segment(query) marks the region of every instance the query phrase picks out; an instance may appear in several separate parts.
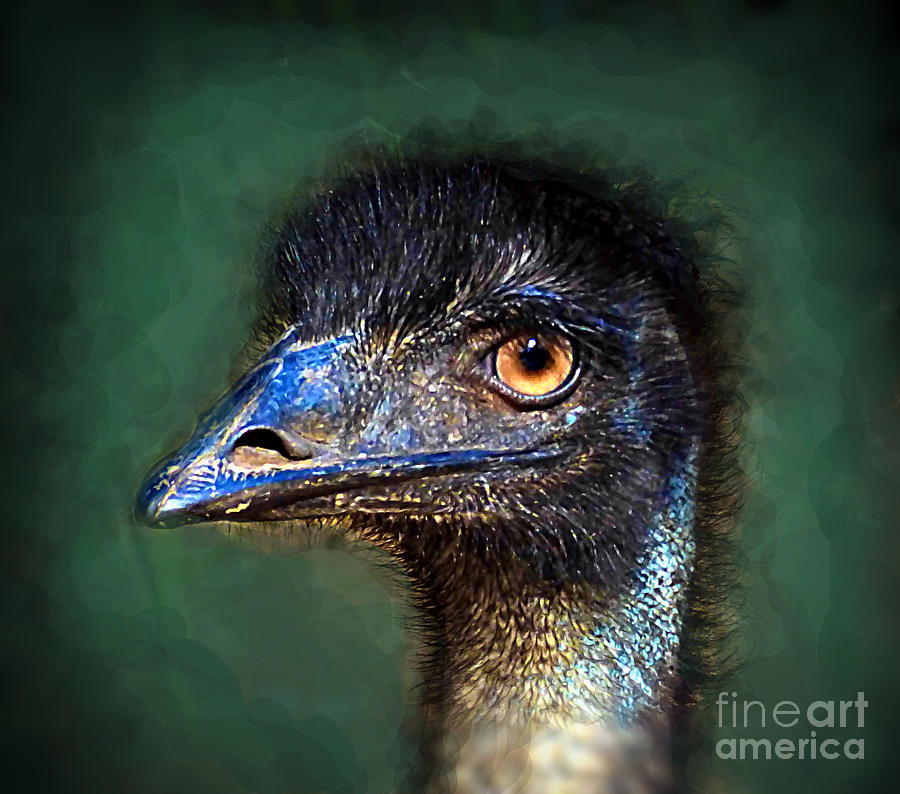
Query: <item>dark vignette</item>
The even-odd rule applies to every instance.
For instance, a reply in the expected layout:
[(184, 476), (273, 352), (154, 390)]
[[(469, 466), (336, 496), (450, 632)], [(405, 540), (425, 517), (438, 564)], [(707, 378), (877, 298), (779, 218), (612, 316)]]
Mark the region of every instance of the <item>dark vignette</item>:
[[(8, 10), (3, 76), (6, 167), (4, 342), (9, 374), (2, 396), (10, 433), (3, 476), (8, 490), (3, 577), (5, 695), (3, 747), (20, 790), (211, 791), (374, 791), (412, 752), (402, 741), (376, 743), (404, 714), (398, 670), (402, 655), (398, 608), (349, 561), (302, 555), (261, 556), (255, 550), (197, 533), (176, 539), (146, 537), (128, 523), (127, 503), (143, 465), (184, 428), (196, 405), (220, 388), (246, 322), (233, 282), (217, 280), (215, 261), (191, 262), (162, 247), (153, 263), (139, 243), (175, 231), (171, 206), (134, 204), (136, 231), (102, 223), (110, 205), (149, 185), (170, 201), (179, 179), (147, 150), (147, 119), (156, 114), (177, 122), (162, 133), (176, 140), (190, 99), (172, 89), (180, 72), (186, 86), (216, 59), (251, 65), (229, 75), (235, 86), (290, 53), (287, 30), (306, 21), (327, 33), (347, 29), (389, 61), (391, 51), (425, 64), (430, 41), (451, 48), (470, 37), (493, 36), (499, 64), (482, 74), (474, 115), (486, 127), (509, 126), (500, 107), (522, 78), (520, 70), (501, 68), (522, 42), (574, 24), (546, 46), (562, 54), (573, 38), (600, 43), (588, 53), (596, 73), (661, 68), (659, 59), (716, 60), (753, 112), (686, 120), (679, 145), (741, 173), (753, 211), (730, 196), (742, 244), (734, 253), (738, 269), (747, 268), (758, 311), (748, 339), (756, 372), (747, 388), (756, 473), (742, 527), (748, 571), (741, 692), (767, 701), (851, 697), (864, 688), (870, 703), (865, 763), (711, 765), (712, 750), (689, 745), (684, 777), (689, 790), (719, 775), (750, 790), (880, 790), (891, 770), (896, 722), (896, 613), (897, 417), (896, 116), (888, 87), (896, 81), (896, 32), (880, 8), (789, 3), (730, 5), (625, 3), (592, 10), (574, 3), (509, 7), (449, 2), (435, 18), (399, 21), (400, 7), (328, 6), (303, 19), (291, 4), (228, 3), (189, 11), (152, 4), (117, 11), (25, 5)], [(218, 220), (206, 235), (178, 238), (189, 253), (220, 254), (233, 245), (227, 266), (231, 279), (252, 251), (258, 225), (294, 178), (269, 178), (207, 187), (240, 195), (220, 204), (238, 217)], [(303, 709), (287, 669), (301, 678), (329, 665), (346, 678), (314, 681), (345, 699)], [(322, 644), (297, 643), (284, 651), (291, 664), (246, 652), (246, 639), (273, 641), (292, 626)], [(788, 231), (777, 227), (752, 185), (793, 196), (797, 212)], [(664, 151), (633, 150), (620, 125), (603, 127), (612, 152), (668, 169)], [(383, 700), (357, 723), (328, 718), (373, 689)], [(789, 171), (777, 180), (751, 153), (760, 139)], [(109, 164), (115, 156), (138, 152), (131, 188)], [(346, 581), (368, 587), (369, 603), (347, 604), (339, 590)], [(191, 42), (224, 25), (234, 25), (232, 39), (197, 48)], [(668, 77), (673, 102), (698, 88), (677, 73)], [(320, 656), (335, 653), (375, 657), (364, 670)], [(206, 314), (183, 310), (162, 332), (153, 318), (180, 303)], [(796, 276), (776, 254), (786, 249), (811, 263)], [(146, 85), (159, 86), (180, 109), (166, 111), (160, 93), (141, 105)], [(268, 595), (274, 583), (304, 606), (301, 612)], [(281, 26), (273, 44), (251, 32), (258, 25)], [(272, 686), (254, 685), (249, 671), (265, 667)], [(405, 68), (411, 85), (441, 75)], [(604, 56), (619, 49), (642, 56), (619, 62)], [(823, 432), (790, 435), (807, 421)], [(223, 162), (240, 165), (242, 152), (224, 152)], [(615, 98), (621, 108), (641, 100), (626, 93)], [(702, 174), (699, 182), (716, 196), (715, 180)], [(533, 124), (553, 124), (553, 117), (534, 113)], [(766, 193), (769, 213), (785, 207)], [(250, 635), (243, 611), (262, 628)], [(164, 358), (180, 342), (182, 359)], [(396, 113), (418, 114), (414, 102)]]

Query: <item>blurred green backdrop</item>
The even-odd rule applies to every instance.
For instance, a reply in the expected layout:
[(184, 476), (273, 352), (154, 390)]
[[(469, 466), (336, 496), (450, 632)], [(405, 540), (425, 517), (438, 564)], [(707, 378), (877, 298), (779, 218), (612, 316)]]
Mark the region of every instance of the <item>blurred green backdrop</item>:
[[(898, 419), (896, 212), (895, 36), (877, 7), (775, 1), (588, 4), (447, 2), (434, 16), (343, 0), (311, 10), (285, 0), (199, 7), (149, 2), (113, 12), (29, 3), (7, 11), (4, 57), (4, 354), (10, 371), (1, 395), (8, 424), (3, 572), (4, 748), (11, 791), (387, 792), (415, 754), (400, 729), (412, 699), (404, 671), (406, 602), (377, 560), (361, 560), (341, 550), (265, 551), (201, 528), (157, 534), (131, 526), (130, 504), (138, 478), (192, 423), (197, 407), (224, 387), (249, 319), (250, 260), (263, 222), (300, 177), (316, 173), (337, 143), (352, 135), (399, 139), (421, 122), (472, 120), (498, 134), (550, 129), (561, 141), (585, 140), (723, 205), (735, 224), (734, 265), (750, 292), (747, 465), (752, 480), (742, 527), (743, 666), (734, 691), (766, 702), (868, 697), (864, 761), (716, 761), (712, 743), (693, 750), (684, 767), (684, 790), (721, 778), (732, 792), (888, 790), (896, 733)], [(708, 738), (737, 735), (708, 724)]]

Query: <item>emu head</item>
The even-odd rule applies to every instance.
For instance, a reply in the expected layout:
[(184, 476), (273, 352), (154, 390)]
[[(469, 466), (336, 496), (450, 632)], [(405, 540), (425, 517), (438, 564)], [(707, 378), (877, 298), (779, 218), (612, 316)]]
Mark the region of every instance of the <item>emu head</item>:
[(348, 178), (291, 213), (270, 247), (260, 330), (264, 354), (200, 421), (191, 439), (150, 474), (139, 495), (138, 510), (148, 523), (294, 521), (295, 531), (326, 526), (370, 541), (397, 555), (413, 581), (413, 592), (436, 626), (431, 659), (431, 699), (445, 714), (557, 725), (598, 720), (621, 725), (667, 710), (679, 683), (677, 661), (686, 594), (695, 556), (694, 519), (697, 470), (709, 413), (702, 374), (703, 295), (696, 272), (664, 225), (611, 196), (591, 194), (551, 179), (519, 176), (508, 166), (471, 159), (451, 166), (409, 162), (387, 163)]

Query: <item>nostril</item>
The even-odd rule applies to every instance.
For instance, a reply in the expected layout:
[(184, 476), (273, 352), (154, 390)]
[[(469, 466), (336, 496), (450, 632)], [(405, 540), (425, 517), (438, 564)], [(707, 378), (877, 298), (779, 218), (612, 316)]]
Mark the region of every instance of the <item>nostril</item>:
[(246, 428), (235, 440), (228, 456), (232, 464), (252, 467), (260, 464), (273, 465), (283, 464), (289, 461), (301, 461), (308, 460), (321, 453), (321, 448), (303, 438), (293, 434), (270, 429), (265, 427)]
[(254, 428), (243, 433), (237, 438), (232, 447), (232, 453), (236, 452), (241, 448), (260, 450), (266, 450), (277, 454), (285, 458), (295, 457), (289, 451), (283, 438), (274, 431), (263, 428)]

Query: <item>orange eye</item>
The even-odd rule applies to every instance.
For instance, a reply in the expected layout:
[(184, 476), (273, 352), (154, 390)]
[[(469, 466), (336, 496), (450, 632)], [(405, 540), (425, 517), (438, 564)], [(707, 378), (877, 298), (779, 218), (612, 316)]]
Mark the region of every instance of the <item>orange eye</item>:
[(493, 358), (493, 368), (498, 384), (507, 395), (529, 403), (551, 396), (555, 397), (564, 386), (573, 380), (572, 376), (575, 370), (574, 352), (571, 343), (564, 338), (550, 339), (536, 335), (523, 335), (506, 342), (495, 351)]

